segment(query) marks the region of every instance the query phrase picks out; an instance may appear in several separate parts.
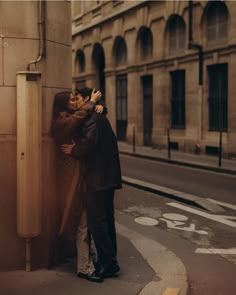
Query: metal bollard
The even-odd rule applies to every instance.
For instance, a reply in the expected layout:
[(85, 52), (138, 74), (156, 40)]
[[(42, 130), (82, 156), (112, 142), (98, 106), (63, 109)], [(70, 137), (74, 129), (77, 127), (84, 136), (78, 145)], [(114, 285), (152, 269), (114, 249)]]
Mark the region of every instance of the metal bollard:
[(135, 153), (135, 143), (136, 145), (135, 140), (135, 127), (133, 127), (133, 153)]
[(168, 159), (172, 158), (171, 157), (171, 153), (170, 140), (170, 131), (168, 127), (167, 129), (167, 140), (168, 154)]

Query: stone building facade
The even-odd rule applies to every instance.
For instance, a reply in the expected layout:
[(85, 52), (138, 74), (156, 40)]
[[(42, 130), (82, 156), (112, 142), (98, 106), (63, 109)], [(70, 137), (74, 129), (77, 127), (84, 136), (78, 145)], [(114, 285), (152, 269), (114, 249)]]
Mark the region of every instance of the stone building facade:
[[(56, 191), (54, 150), (50, 133), (52, 106), (55, 93), (67, 89), (71, 89), (71, 1), (42, 1), (0, 1), (0, 124), (0, 227), (0, 270), (23, 269), (29, 254), (32, 268), (44, 267), (48, 265), (53, 247), (56, 233), (56, 226), (58, 219), (57, 206), (58, 202)], [(32, 72), (31, 79), (35, 72), (41, 72), (41, 82), (42, 116), (41, 120), (42, 124), (42, 152), (41, 195), (41, 207), (35, 210), (40, 210), (41, 220), (40, 230), (37, 236), (31, 239), (31, 251), (26, 251), (25, 240), (17, 231), (18, 225), (17, 212), (19, 203), (17, 199), (17, 175), (22, 175), (23, 171), (17, 171), (17, 143), (25, 134), (17, 134), (17, 124), (19, 113), (17, 113), (17, 97), (22, 94), (17, 91), (17, 73), (28, 69)], [(29, 202), (34, 197), (32, 191), (26, 197)], [(32, 164), (27, 173), (29, 175), (33, 172), (34, 168)], [(32, 216), (32, 220), (28, 220), (26, 226), (33, 222), (35, 216)], [(38, 59), (36, 65), (29, 63)], [(32, 102), (37, 97), (32, 93)], [(33, 129), (32, 136), (34, 142), (35, 135)]]
[(236, 87), (234, 81), (236, 74), (236, 20), (233, 16), (236, 12), (236, 3), (232, 1), (177, 1), (73, 1), (72, 6), (72, 51), (73, 87), (79, 87), (84, 84), (99, 88), (104, 92), (104, 99), (107, 106), (110, 120), (119, 140), (131, 142), (135, 131), (135, 135), (137, 144), (163, 148), (170, 147), (181, 151), (211, 154), (218, 154), (221, 145), (223, 156), (227, 157), (236, 156)]

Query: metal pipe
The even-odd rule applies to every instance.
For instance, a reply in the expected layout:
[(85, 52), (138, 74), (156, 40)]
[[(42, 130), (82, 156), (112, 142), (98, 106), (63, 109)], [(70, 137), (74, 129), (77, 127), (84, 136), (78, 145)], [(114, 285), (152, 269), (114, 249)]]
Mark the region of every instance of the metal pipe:
[(44, 19), (44, 2), (43, 0), (39, 0), (38, 5), (38, 13), (39, 23), (38, 21), (39, 29), (39, 50), (38, 57), (34, 60), (30, 61), (27, 66), (27, 70), (30, 70), (30, 66), (33, 64), (35, 64), (35, 65), (42, 60), (42, 58), (44, 55), (44, 24), (45, 26)]
[(189, 21), (189, 26), (188, 37), (189, 45), (188, 43), (189, 49), (191, 49), (190, 47), (190, 43), (193, 41), (192, 36), (192, 1), (189, 1), (189, 16), (188, 14), (189, 18), (188, 17)]
[(222, 163), (222, 126), (220, 127), (219, 140), (219, 145), (218, 160), (218, 166), (221, 167)]
[(136, 150), (135, 149), (136, 142), (135, 133), (135, 128), (133, 125), (133, 152), (134, 154)]
[(170, 130), (171, 129), (167, 128), (167, 140), (168, 154), (168, 159), (172, 158), (171, 157), (171, 153), (170, 138)]
[(222, 92), (222, 83), (219, 83), (219, 143), (218, 160), (218, 166), (221, 167), (222, 163), (222, 141), (223, 125), (223, 105), (221, 96)]
[(29, 271), (27, 272), (31, 271), (31, 238), (26, 238), (25, 241), (25, 264), (26, 262), (25, 268), (26, 266), (26, 271)]
[(192, 31), (192, 13), (193, 5), (192, 0), (190, 0), (189, 3), (189, 30), (188, 39), (189, 37), (188, 44), (188, 48), (191, 49), (197, 49), (198, 51), (199, 68), (198, 83), (200, 85), (204, 84), (203, 83), (203, 52), (202, 45), (201, 45), (197, 43), (193, 42)]

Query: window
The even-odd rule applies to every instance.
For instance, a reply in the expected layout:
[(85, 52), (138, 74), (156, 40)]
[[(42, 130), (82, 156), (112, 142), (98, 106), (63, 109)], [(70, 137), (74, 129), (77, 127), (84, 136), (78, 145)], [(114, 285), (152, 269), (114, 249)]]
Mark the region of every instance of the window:
[(153, 80), (152, 76), (148, 75), (147, 76), (143, 76), (141, 82), (142, 82), (143, 96), (143, 142), (145, 146), (151, 146), (152, 144), (152, 137), (153, 117)]
[(116, 98), (117, 106), (116, 104), (117, 112), (117, 139), (123, 141), (127, 140), (126, 139), (127, 119), (127, 76), (125, 75), (118, 75), (116, 81)]
[(171, 72), (172, 93), (171, 100), (171, 127), (175, 129), (184, 129), (185, 127), (185, 70), (179, 70)]
[(84, 72), (85, 70), (85, 57), (83, 51), (79, 49), (76, 54), (76, 62), (78, 69), (79, 73)]
[(169, 24), (169, 49), (170, 53), (176, 53), (181, 52), (184, 50), (185, 46), (185, 24), (183, 20), (180, 16), (174, 16), (171, 20)]
[(141, 58), (146, 59), (152, 57), (153, 45), (153, 41), (152, 34), (150, 30), (150, 29), (144, 27), (142, 28), (141, 28), (139, 32), (138, 37), (140, 44)]
[(227, 109), (228, 105), (227, 101), (228, 91), (228, 64), (218, 64), (216, 65), (208, 66), (209, 88), (208, 108), (209, 116), (209, 131), (227, 131)]
[(209, 42), (218, 40), (223, 39), (227, 37), (227, 10), (224, 3), (222, 3), (218, 1), (217, 1), (207, 9), (207, 19), (206, 17), (207, 22), (207, 39)]
[(127, 51), (126, 44), (123, 38), (119, 37), (118, 36), (115, 42), (115, 61), (117, 66), (125, 64), (127, 60)]

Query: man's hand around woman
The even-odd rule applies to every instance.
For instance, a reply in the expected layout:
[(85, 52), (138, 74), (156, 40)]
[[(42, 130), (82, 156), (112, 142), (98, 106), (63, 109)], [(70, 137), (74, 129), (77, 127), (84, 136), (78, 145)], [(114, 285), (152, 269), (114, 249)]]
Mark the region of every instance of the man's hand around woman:
[(73, 147), (77, 144), (74, 143), (72, 144), (65, 144), (61, 145), (61, 148), (62, 152), (68, 155), (70, 155), (72, 152)]
[(102, 105), (96, 105), (95, 107), (95, 111), (98, 113), (102, 113), (104, 108)]

